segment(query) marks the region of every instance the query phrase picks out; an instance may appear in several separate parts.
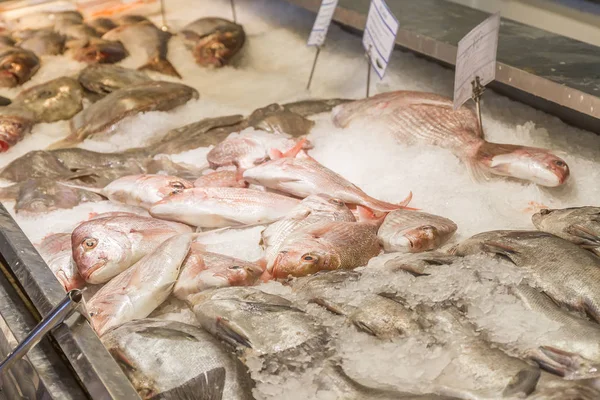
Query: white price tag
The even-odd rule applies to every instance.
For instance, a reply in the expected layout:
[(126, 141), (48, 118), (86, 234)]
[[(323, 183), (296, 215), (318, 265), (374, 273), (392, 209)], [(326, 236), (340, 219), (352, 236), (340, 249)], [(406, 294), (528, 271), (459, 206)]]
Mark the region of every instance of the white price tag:
[(307, 43), (308, 46), (322, 46), (325, 41), (328, 30), (334, 13), (337, 6), (338, 0), (323, 0), (320, 7)]
[(379, 77), (382, 79), (388, 64), (392, 51), (394, 48), (396, 35), (399, 27), (398, 21), (390, 11), (384, 0), (372, 0), (370, 4), (366, 25), (363, 36), (363, 45), (370, 57), (372, 65)]
[(461, 39), (458, 45), (454, 89), (454, 109), (458, 108), (470, 98), (472, 94), (472, 81), (479, 77), (481, 85), (484, 86), (495, 79), (498, 38), (500, 23), (500, 16), (497, 12), (477, 26)]

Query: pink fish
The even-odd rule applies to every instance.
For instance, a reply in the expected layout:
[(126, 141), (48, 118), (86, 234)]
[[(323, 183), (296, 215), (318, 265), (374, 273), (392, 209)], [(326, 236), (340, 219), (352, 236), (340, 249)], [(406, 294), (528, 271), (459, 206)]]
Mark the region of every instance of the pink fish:
[(36, 248), (48, 266), (65, 289), (67, 291), (74, 289), (82, 289), (85, 285), (85, 281), (80, 275), (72, 258), (71, 238), (71, 234), (67, 233), (59, 233), (46, 236)]
[(242, 179), (240, 180), (236, 171), (224, 170), (220, 171), (216, 171), (202, 176), (198, 178), (194, 181), (194, 187), (229, 187), (246, 188), (249, 184)]

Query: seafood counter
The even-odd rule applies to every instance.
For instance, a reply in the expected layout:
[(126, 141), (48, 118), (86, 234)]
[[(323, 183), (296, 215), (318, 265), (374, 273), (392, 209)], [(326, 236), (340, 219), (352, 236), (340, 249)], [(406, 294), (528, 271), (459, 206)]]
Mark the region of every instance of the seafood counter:
[(74, 11), (49, 11), (9, 21), (0, 58), (0, 94), (7, 99), (0, 108), (0, 200), (13, 218), (4, 220), (2, 255), (20, 289), (43, 316), (71, 289), (85, 289), (86, 316), (74, 316), (52, 334), (89, 398), (131, 398), (135, 389), (141, 398), (254, 399), (600, 399), (600, 208), (596, 207), (600, 166), (600, 137), (491, 92), (485, 93), (482, 129), (472, 105), (452, 110), (452, 72), (406, 53), (393, 52), (386, 78), (374, 84), (374, 96), (364, 99), (363, 67), (360, 38), (333, 25), (310, 93), (304, 90), (312, 53), (303, 45), (314, 15), (276, 0), (236, 1), (237, 23), (228, 20), (230, 2), (217, 0), (189, 9), (182, 0), (168, 5), (169, 32), (163, 31), (157, 18), (132, 15), (91, 20)]

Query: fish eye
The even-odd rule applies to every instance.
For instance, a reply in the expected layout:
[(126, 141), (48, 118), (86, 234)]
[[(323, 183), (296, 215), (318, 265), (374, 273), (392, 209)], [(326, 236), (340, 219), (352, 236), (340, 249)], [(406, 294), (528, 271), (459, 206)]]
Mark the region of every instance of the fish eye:
[(38, 97), (41, 98), (49, 98), (53, 96), (53, 93), (51, 91), (47, 90), (42, 90), (44, 91), (40, 91)]
[(562, 168), (566, 167), (566, 163), (560, 160), (556, 160), (555, 159), (554, 164), (557, 166)]
[(98, 242), (97, 239), (93, 238), (85, 238), (82, 243), (84, 247), (85, 250), (89, 250), (93, 249), (97, 246)]
[(318, 259), (319, 258), (315, 256), (310, 254), (306, 254), (302, 256), (302, 260), (310, 262), (317, 261)]
[(175, 189), (178, 190), (183, 190), (185, 189), (185, 185), (181, 182), (179, 181), (173, 181), (175, 182), (171, 182), (170, 186)]
[(345, 203), (340, 200), (335, 198), (334, 198), (330, 199), (330, 201), (331, 203), (336, 205), (339, 206), (343, 206), (344, 204)]
[(548, 209), (542, 209), (539, 211), (540, 215), (546, 215), (550, 213), (551, 211)]
[(242, 267), (237, 265), (235, 265), (228, 268), (232, 270), (237, 270), (242, 269)]

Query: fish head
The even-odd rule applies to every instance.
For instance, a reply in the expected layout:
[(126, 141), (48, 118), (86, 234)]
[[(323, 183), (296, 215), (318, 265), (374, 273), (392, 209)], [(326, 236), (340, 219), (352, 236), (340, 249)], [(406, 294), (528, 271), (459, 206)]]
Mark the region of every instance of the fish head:
[(308, 241), (295, 241), (293, 247), (290, 246), (281, 250), (277, 255), (273, 263), (271, 275), (276, 279), (286, 278), (290, 276), (300, 277), (314, 274), (323, 270), (336, 270), (342, 262), (336, 253), (331, 251), (324, 245), (315, 240)]
[(31, 51), (21, 49), (17, 50), (10, 49), (10, 50), (0, 55), (0, 87), (15, 87), (27, 81), (36, 73), (40, 66), (40, 62), (37, 56)]
[(73, 57), (76, 61), (83, 62), (90, 64), (110, 64), (118, 62), (126, 58), (129, 54), (120, 42), (116, 42), (96, 39), (95, 40), (91, 40), (79, 48), (74, 52)]
[(402, 230), (399, 231), (390, 237), (390, 245), (394, 248), (403, 248), (407, 252), (415, 253), (434, 249), (440, 246), (442, 239), (441, 234), (435, 226), (431, 225), (423, 225), (414, 228)]
[(218, 272), (216, 275), (222, 276), (226, 278), (230, 286), (249, 286), (255, 283), (259, 276), (262, 274), (263, 270), (260, 266), (252, 264), (234, 264)]
[(539, 212), (535, 213), (532, 217), (532, 222), (536, 228), (540, 229), (540, 228), (543, 224), (545, 220), (552, 218), (555, 213), (560, 210), (552, 209), (541, 209)]
[(194, 187), (192, 183), (188, 181), (174, 176), (160, 175), (151, 175), (146, 177), (147, 182), (156, 192), (160, 198), (164, 198), (181, 193), (186, 189), (190, 189)]
[(500, 145), (498, 146), (510, 151), (491, 156), (490, 164), (491, 172), (501, 175), (530, 181), (541, 186), (552, 187), (563, 185), (570, 175), (570, 171), (566, 162), (557, 156), (544, 149), (522, 146)]
[(133, 256), (132, 245), (128, 237), (123, 232), (101, 226), (102, 219), (85, 223), (76, 228), (73, 232), (71, 239), (73, 253), (73, 257), (80, 275), (89, 283), (96, 284), (106, 282), (127, 268), (132, 265)]
[(237, 36), (231, 32), (217, 32), (203, 38), (198, 42), (193, 50), (193, 54), (198, 64), (205, 67), (220, 68), (227, 64), (229, 60), (233, 57), (239, 45)]
[[(0, 115), (0, 153), (7, 151), (24, 137), (27, 132), (29, 132), (34, 124), (33, 115), (30, 111), (29, 113), (23, 113), (25, 114), (18, 113), (11, 115)], [(2, 85), (0, 81), (0, 86)]]

